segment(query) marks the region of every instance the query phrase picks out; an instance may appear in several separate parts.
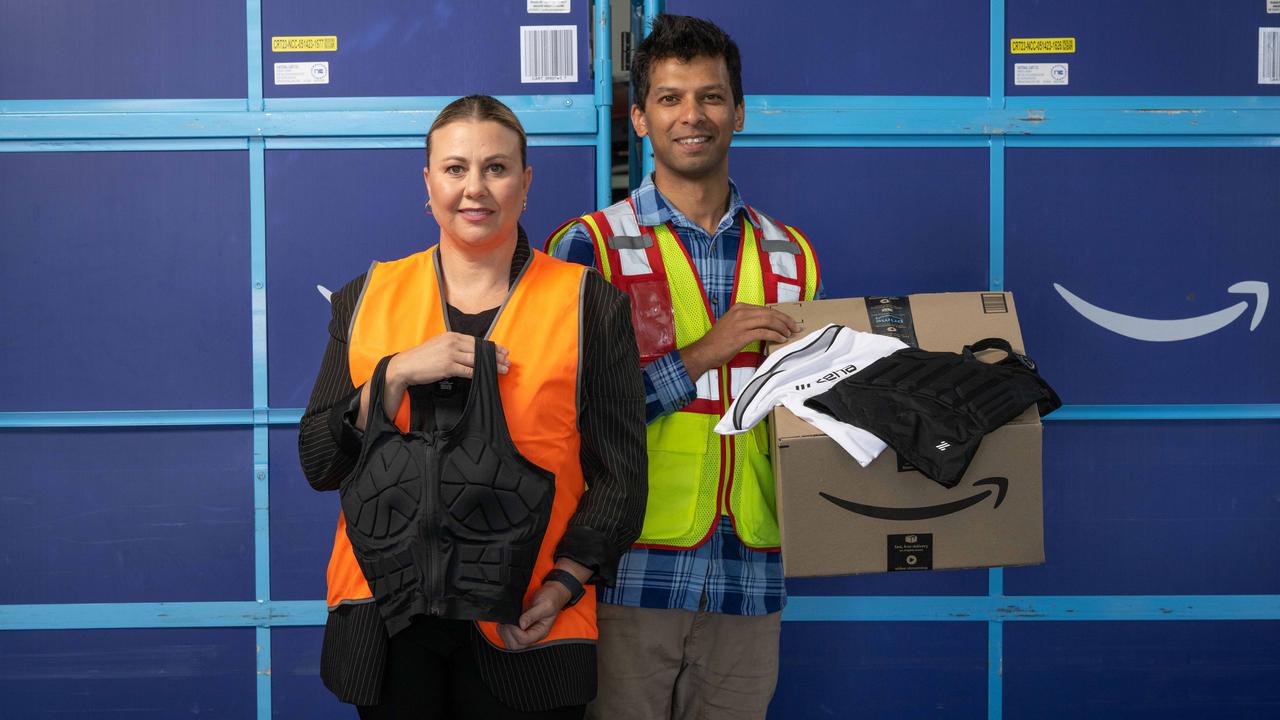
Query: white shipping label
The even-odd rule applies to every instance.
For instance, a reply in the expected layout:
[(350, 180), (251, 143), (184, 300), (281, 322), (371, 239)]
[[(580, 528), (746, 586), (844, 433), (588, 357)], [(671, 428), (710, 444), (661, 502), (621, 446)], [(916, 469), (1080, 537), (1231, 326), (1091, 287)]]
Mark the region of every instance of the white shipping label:
[(329, 84), (329, 62), (319, 62), (274, 63), (274, 85)]
[(1014, 85), (1069, 85), (1068, 63), (1015, 63), (1014, 70)]
[(1274, 28), (1265, 28), (1259, 28), (1258, 75), (1258, 84), (1280, 84), (1280, 27)]
[(1268, 13), (1276, 14), (1280, 14), (1280, 0), (1267, 0), (1266, 7)]
[(571, 6), (571, 0), (527, 0), (527, 13), (531, 14), (548, 13), (569, 13)]
[(577, 25), (561, 26), (520, 26), (521, 83), (574, 82), (578, 81)]

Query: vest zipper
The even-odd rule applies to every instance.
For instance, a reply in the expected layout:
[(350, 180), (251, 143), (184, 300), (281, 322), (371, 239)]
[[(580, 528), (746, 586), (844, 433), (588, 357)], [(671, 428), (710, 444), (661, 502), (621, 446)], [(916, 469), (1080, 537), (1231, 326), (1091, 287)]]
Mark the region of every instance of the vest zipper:
[[(439, 552), (439, 532), (441, 527), (438, 496), (439, 482), (430, 482), (424, 493), (428, 522), (427, 545), (428, 549), (426, 561), (428, 573), (427, 584), (428, 612), (429, 616), (439, 616), (444, 614), (445, 610), (443, 599), (443, 583), (440, 570), (442, 564)], [(433, 454), (437, 452), (440, 440), (433, 431), (430, 442)], [(432, 474), (428, 473), (423, 476), (430, 479)]]

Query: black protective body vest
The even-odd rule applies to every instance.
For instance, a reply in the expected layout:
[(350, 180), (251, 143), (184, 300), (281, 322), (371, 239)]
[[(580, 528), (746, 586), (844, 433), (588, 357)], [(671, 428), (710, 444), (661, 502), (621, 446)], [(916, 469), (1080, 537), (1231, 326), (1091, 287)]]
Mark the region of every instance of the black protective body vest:
[[(431, 408), (422, 413), (428, 427), (402, 434), (382, 409), (387, 357), (378, 364), (370, 380), (369, 416), (357, 468), (340, 490), (349, 540), (391, 636), (410, 625), (411, 617), (422, 614), (445, 618), (516, 623), (523, 608), (523, 600), (554, 503), (554, 475), (521, 457), (509, 434), (499, 394), (494, 344), (477, 337), (474, 374), (465, 408), (454, 426), (436, 429)], [(430, 402), (428, 393), (414, 394), (414, 416), (419, 415), (418, 401)]]
[[(1029, 406), (1036, 403), (1041, 417), (1062, 405), (1055, 391), (1041, 378), (1032, 359), (1013, 352), (1007, 340), (989, 337), (963, 349), (963, 353), (931, 352), (907, 347), (879, 360), (806, 401), (807, 406), (876, 435), (928, 477), (949, 488), (959, 484), (984, 436), (1017, 417)], [(1001, 349), (1008, 356), (995, 364), (978, 360), (973, 353), (988, 349)]]

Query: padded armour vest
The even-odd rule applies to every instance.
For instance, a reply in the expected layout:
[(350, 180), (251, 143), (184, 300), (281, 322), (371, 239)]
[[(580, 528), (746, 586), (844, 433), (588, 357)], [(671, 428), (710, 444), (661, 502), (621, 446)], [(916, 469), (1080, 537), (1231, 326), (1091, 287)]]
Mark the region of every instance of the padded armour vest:
[[(909, 348), (880, 359), (826, 391), (805, 401), (807, 406), (875, 434), (928, 477), (949, 488), (957, 485), (976, 453), (983, 437), (1021, 414), (1029, 405), (1036, 404), (1041, 417), (1062, 405), (1056, 393), (1038, 373), (1034, 361), (1013, 351), (1006, 339), (988, 338), (964, 348), (962, 353), (933, 352)], [(1002, 349), (1007, 357), (996, 363), (985, 363), (973, 354), (987, 349)]]
[[(546, 528), (554, 496), (554, 475), (526, 460), (515, 447), (507, 429), (498, 389), (494, 344), (477, 338), (475, 371), (465, 408), (454, 427), (401, 433), (383, 411), (383, 391), (389, 356), (379, 363), (370, 382), (369, 416), (357, 468), (341, 489), (342, 508), (347, 520), (347, 534), (391, 635), (407, 627), (414, 615), (424, 614), (446, 618), (516, 623), (522, 611), (522, 602)], [(424, 408), (426, 417), (432, 418), (431, 408)]]
[[(525, 460), (554, 474), (554, 497), (531, 577), (520, 589), (524, 604), (542, 585), (542, 579), (555, 566), (554, 553), (585, 489), (580, 460), (577, 401), (581, 338), (580, 307), (586, 269), (535, 251), (511, 289), (484, 339), (511, 349), (512, 369), (495, 380), (511, 441)], [(352, 380), (358, 386), (370, 380), (382, 358), (415, 346), (436, 335), (449, 331), (438, 251), (435, 247), (399, 260), (374, 264), (369, 272), (349, 330), (348, 359)], [(373, 591), (354, 552), (345, 512), (339, 512), (327, 574), (327, 603), (331, 610), (344, 603), (372, 602)], [(528, 651), (552, 642), (593, 642), (597, 636), (594, 593), (587, 593), (579, 603), (560, 612), (547, 637)], [(393, 422), (401, 432), (411, 435), (411, 406), (422, 398), (406, 394)], [(478, 620), (477, 625), (486, 641), (499, 648), (505, 647), (493, 621)], [(486, 557), (467, 561), (473, 569), (490, 565)], [(395, 516), (388, 504), (387, 523)], [(375, 513), (374, 536), (379, 532)]]

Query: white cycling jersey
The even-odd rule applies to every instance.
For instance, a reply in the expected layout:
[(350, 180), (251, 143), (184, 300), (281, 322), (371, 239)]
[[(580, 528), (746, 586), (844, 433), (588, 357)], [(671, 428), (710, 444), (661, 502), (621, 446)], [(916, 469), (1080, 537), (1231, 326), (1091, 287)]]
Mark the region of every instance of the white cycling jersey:
[(781, 405), (832, 438), (864, 467), (885, 449), (885, 443), (865, 430), (839, 421), (829, 415), (806, 407), (803, 402), (808, 398), (824, 392), (835, 384), (881, 358), (909, 346), (895, 338), (857, 331), (840, 325), (829, 324), (797, 340), (774, 350), (755, 372), (714, 429), (724, 436), (744, 433), (766, 417), (774, 407)]

